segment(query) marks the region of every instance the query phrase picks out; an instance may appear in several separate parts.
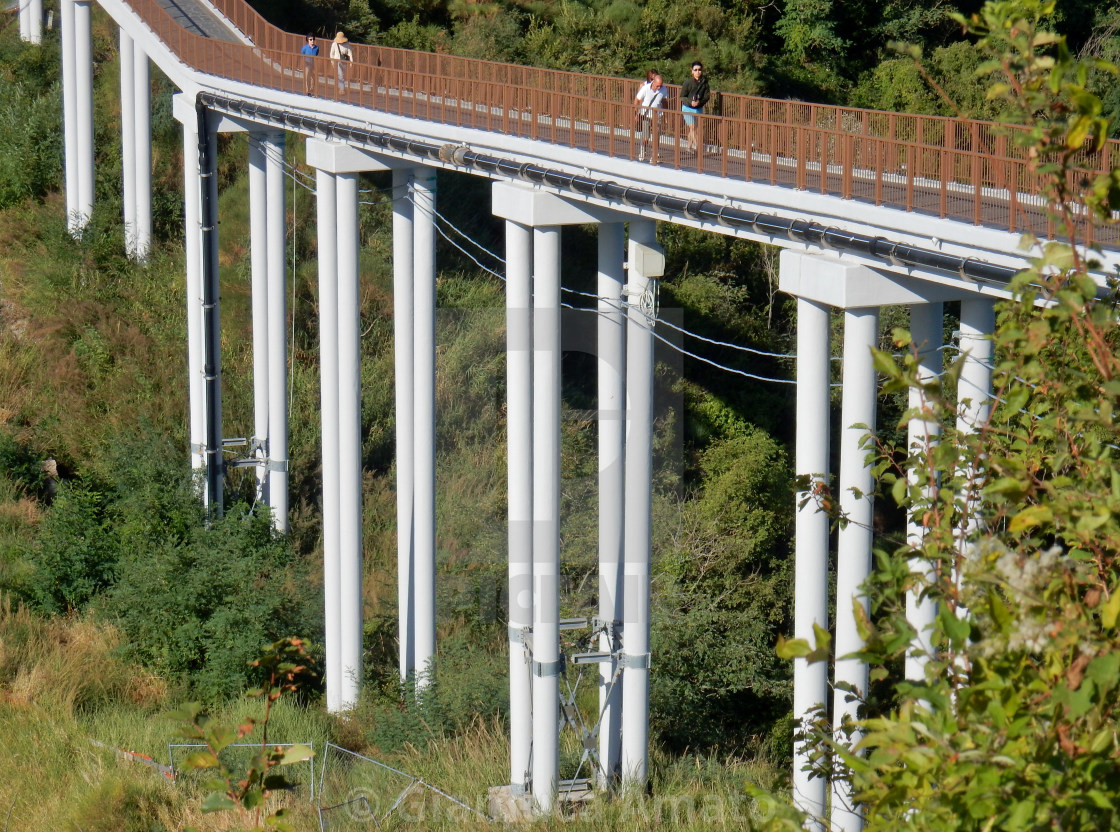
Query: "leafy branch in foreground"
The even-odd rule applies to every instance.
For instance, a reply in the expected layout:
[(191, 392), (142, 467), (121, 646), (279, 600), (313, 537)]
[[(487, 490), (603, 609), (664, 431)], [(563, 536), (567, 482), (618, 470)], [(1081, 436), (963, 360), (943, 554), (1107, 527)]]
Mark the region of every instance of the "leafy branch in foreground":
[[(877, 471), (884, 490), (925, 528), (921, 543), (876, 552), (875, 571), (865, 587), (873, 613), (859, 623), (872, 679), (887, 683), (861, 699), (860, 719), (834, 733), (824, 718), (799, 730), (817, 752), (811, 764), (817, 775), (847, 779), (869, 830), (1120, 830), (1120, 551), (1120, 332), (1115, 281), (1103, 280), (1093, 251), (1084, 244), (1091, 221), (1115, 237), (1113, 210), (1120, 205), (1120, 169), (1100, 156), (1109, 126), (1084, 82), (1090, 67), (1072, 58), (1063, 38), (1047, 30), (1054, 0), (989, 1), (974, 18), (957, 18), (989, 58), (980, 73), (997, 79), (989, 94), (1005, 101), (1020, 125), (1009, 129), (1043, 181), (1059, 242), (1049, 242), (1010, 286), (1012, 297), (996, 308), (992, 416), (975, 431), (954, 428), (955, 399), (935, 385), (924, 385), (925, 405), (901, 418), (935, 418), (943, 425), (940, 440), (918, 449), (879, 444)], [(938, 604), (923, 680), (897, 678), (915, 633), (904, 612), (908, 592), (917, 592)], [(883, 352), (875, 357), (887, 391), (905, 392), (920, 383), (916, 359), (895, 361)], [(801, 640), (783, 644), (783, 655), (820, 658)], [(796, 829), (798, 820), (774, 819), (769, 828)], [(910, 346), (908, 333), (897, 332), (896, 346)], [(914, 561), (929, 563), (932, 570), (911, 571)]]
[[(264, 699), (264, 715), (259, 721), (251, 717), (236, 727), (218, 723), (201, 713), (202, 709), (198, 703), (187, 704), (169, 716), (183, 724), (177, 733), (181, 738), (204, 745), (206, 749), (190, 754), (183, 765), (184, 769), (212, 771), (213, 776), (204, 783), (209, 792), (203, 803), (203, 811), (238, 811), (242, 823), (251, 824), (249, 832), (256, 832), (267, 828), (290, 832), (293, 828), (283, 820), (287, 811), (281, 807), (262, 818), (265, 801), (273, 791), (288, 788), (292, 784), (276, 769), (309, 760), (315, 753), (305, 745), (268, 748), (268, 725), (272, 706), (286, 693), (294, 693), (311, 673), (307, 642), (291, 636), (267, 646), (252, 666), (268, 674), (264, 687), (247, 692), (247, 697)], [(259, 724), (261, 731), (261, 747), (251, 758), (244, 776), (238, 779), (220, 758), (222, 751), (252, 733)]]

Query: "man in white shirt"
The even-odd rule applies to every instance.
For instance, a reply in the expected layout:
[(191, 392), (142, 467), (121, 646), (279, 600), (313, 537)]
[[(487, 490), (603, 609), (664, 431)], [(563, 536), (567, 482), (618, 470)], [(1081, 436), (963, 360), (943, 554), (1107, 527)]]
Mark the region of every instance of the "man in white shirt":
[[(649, 81), (641, 86), (635, 98), (635, 105), (637, 109), (637, 130), (639, 138), (639, 161), (645, 161), (645, 144), (650, 135), (654, 117), (658, 114), (665, 98), (665, 93), (662, 76), (655, 74)], [(650, 150), (651, 163), (657, 164), (657, 149), (658, 139), (655, 132)]]

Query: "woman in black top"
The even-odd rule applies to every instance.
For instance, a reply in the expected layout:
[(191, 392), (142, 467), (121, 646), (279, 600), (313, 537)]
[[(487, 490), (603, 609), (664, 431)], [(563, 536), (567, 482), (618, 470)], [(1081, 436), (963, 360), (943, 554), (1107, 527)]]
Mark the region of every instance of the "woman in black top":
[(710, 91), (707, 79), (703, 75), (703, 67), (701, 62), (697, 61), (691, 65), (691, 77), (684, 82), (681, 89), (681, 107), (688, 130), (688, 139), (689, 149), (695, 152), (698, 147), (696, 133), (696, 114), (700, 114), (710, 97)]

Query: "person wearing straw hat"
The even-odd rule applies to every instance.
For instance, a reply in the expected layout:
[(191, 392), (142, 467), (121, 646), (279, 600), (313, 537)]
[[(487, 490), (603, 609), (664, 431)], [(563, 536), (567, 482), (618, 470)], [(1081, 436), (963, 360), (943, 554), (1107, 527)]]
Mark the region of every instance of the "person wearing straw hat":
[(340, 94), (346, 84), (347, 64), (353, 61), (353, 54), (348, 40), (344, 33), (339, 31), (334, 38), (330, 50), (330, 58), (335, 61), (337, 80), (336, 96)]

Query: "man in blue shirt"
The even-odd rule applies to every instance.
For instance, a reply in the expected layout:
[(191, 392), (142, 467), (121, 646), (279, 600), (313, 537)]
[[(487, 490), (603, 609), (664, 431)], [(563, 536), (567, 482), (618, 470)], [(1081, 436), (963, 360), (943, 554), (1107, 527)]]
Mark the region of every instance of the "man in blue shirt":
[(316, 39), (314, 35), (309, 34), (300, 52), (304, 57), (305, 66), (304, 77), (305, 94), (314, 95), (316, 87), (316, 74), (314, 68), (314, 57), (319, 55), (319, 47), (316, 43)]

